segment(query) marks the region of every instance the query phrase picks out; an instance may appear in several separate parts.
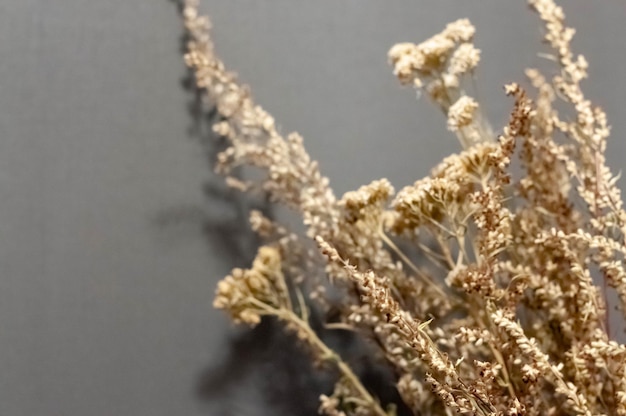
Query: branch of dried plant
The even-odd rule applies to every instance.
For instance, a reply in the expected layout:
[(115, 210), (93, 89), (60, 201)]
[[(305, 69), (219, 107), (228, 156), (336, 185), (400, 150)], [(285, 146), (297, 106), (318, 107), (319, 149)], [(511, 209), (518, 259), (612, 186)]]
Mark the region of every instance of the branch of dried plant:
[[(481, 415), (608, 414), (626, 415), (626, 347), (612, 339), (608, 322), (608, 285), (616, 291), (626, 314), (626, 214), (615, 177), (606, 164), (605, 151), (609, 130), (605, 113), (584, 97), (580, 84), (587, 76), (587, 61), (571, 52), (572, 29), (565, 26), (563, 10), (551, 0), (529, 1), (546, 26), (546, 42), (553, 50), (559, 73), (549, 81), (535, 69), (526, 72), (537, 97), (531, 98), (520, 84), (506, 85), (506, 93), (515, 99), (510, 120), (496, 139), (477, 99), (467, 93), (467, 83), (474, 83), (480, 52), (473, 43), (475, 29), (467, 19), (457, 20), (423, 43), (397, 43), (387, 55), (399, 82), (425, 92), (447, 118), (446, 127), (458, 137), (463, 150), (443, 160), (429, 175), (396, 193), (388, 180), (378, 180), (337, 198), (297, 134), (281, 136), (272, 117), (254, 102), (250, 93), (215, 55), (206, 18), (198, 14), (198, 0), (185, 0), (184, 21), (190, 37), (186, 59), (199, 85), (222, 119), (213, 130), (230, 141), (230, 147), (218, 157), (217, 171), (230, 176), (236, 166), (247, 165), (259, 168), (267, 175), (257, 183), (229, 176), (228, 184), (244, 191), (258, 189), (301, 214), (307, 237), (301, 238), (258, 214), (251, 215), (251, 226), (268, 241), (249, 270), (236, 269), (219, 284), (214, 305), (228, 311), (235, 321), (256, 325), (265, 314), (279, 317), (321, 360), (335, 363), (340, 375), (332, 395), (322, 395), (320, 410), (329, 415), (387, 414), (347, 364), (327, 347), (308, 324), (308, 302), (323, 311), (336, 310), (339, 316), (325, 327), (351, 330), (371, 341), (375, 357), (383, 357), (397, 376), (397, 389), (406, 405), (416, 414), (448, 415), (452, 411)], [(320, 280), (320, 263), (341, 301), (332, 301), (333, 289)], [(557, 98), (569, 105), (569, 118), (554, 110)], [(315, 238), (324, 256), (306, 247)], [(593, 283), (596, 274), (605, 279), (603, 286)], [(522, 172), (510, 169), (517, 158)]]

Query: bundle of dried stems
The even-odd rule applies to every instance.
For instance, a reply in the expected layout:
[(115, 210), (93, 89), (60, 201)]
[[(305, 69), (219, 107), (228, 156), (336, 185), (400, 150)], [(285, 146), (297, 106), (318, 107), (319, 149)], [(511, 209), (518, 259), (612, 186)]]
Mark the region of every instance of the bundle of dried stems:
[[(475, 29), (466, 18), (449, 24), (442, 32), (421, 43), (400, 43), (389, 49), (389, 61), (398, 80), (424, 92), (447, 115), (447, 128), (456, 134), (463, 148), (437, 165), (429, 176), (397, 192), (385, 178), (337, 198), (305, 149), (298, 133), (281, 136), (272, 117), (254, 102), (248, 88), (240, 84), (214, 53), (207, 17), (199, 16), (197, 0), (186, 0), (183, 15), (189, 38), (185, 58), (199, 87), (220, 117), (213, 130), (229, 140), (229, 147), (218, 156), (217, 170), (226, 176), (229, 184), (245, 191), (259, 190), (302, 215), (307, 235), (297, 235), (258, 212), (251, 212), (250, 226), (266, 240), (250, 269), (234, 269), (217, 287), (214, 306), (227, 312), (235, 322), (254, 326), (267, 316), (278, 318), (319, 363), (333, 369), (338, 376), (334, 390), (320, 396), (320, 412), (330, 415), (393, 415), (395, 405), (380, 403), (374, 392), (368, 391), (347, 361), (326, 345), (310, 325), (310, 310), (335, 311), (330, 327), (353, 330), (372, 344), (373, 358), (392, 368), (400, 397), (413, 414), (592, 415), (626, 415), (626, 347), (609, 337), (606, 293), (615, 290), (624, 313), (626, 304), (626, 215), (615, 176), (606, 164), (605, 153), (609, 129), (604, 111), (587, 100), (579, 85), (587, 75), (587, 61), (569, 49), (574, 30), (565, 25), (563, 11), (550, 0), (530, 0), (530, 5), (545, 24), (545, 38), (559, 67), (550, 80), (531, 68), (526, 72), (535, 93), (533, 98), (517, 84), (506, 85), (505, 91), (514, 100), (508, 125), (496, 137), (476, 100), (465, 92), (481, 54), (472, 42)], [(259, 167), (266, 175), (261, 182), (247, 182), (231, 176), (235, 166)], [(554, 107), (558, 101), (569, 107), (570, 116), (559, 114)], [(521, 161), (522, 170), (514, 174), (510, 168), (513, 159)], [(424, 264), (410, 260), (418, 253)]]

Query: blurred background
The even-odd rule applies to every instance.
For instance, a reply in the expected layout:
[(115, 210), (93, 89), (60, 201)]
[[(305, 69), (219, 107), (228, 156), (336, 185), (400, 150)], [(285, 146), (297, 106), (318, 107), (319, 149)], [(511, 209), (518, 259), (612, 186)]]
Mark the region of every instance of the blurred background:
[[(176, 2), (166, 0), (25, 0), (0, 2), (0, 312), (0, 416), (111, 416), (315, 414), (317, 394), (328, 385), (323, 375), (313, 380), (306, 377), (306, 359), (269, 323), (251, 332), (233, 327), (211, 304), (215, 283), (233, 267), (249, 264), (257, 243), (246, 227), (247, 210), (260, 204), (225, 190), (220, 178), (212, 174), (212, 145), (206, 141), (206, 117), (198, 112), (197, 98), (189, 86), (181, 52), (183, 31)], [(211, 15), (218, 54), (252, 88), (258, 103), (274, 115), (284, 132), (298, 130), (338, 194), (385, 176), (399, 189), (426, 175), (439, 160), (458, 149), (457, 140), (446, 131), (443, 116), (424, 98), (417, 100), (413, 90), (400, 88), (386, 62), (387, 49), (397, 41), (422, 41), (459, 17), (469, 17), (477, 27), (476, 45), (483, 51), (477, 79), (478, 97), (497, 130), (505, 123), (512, 102), (503, 95), (502, 84), (524, 80), (523, 68), (536, 66), (553, 72), (553, 64), (539, 55), (542, 26), (523, 1), (482, 0), (478, 2), (409, 0), (387, 3), (372, 1), (204, 0), (202, 8)], [(622, 80), (626, 69), (626, 9), (620, 1), (562, 0), (569, 22), (578, 32), (573, 46), (589, 60), (591, 78), (583, 84), (589, 97), (606, 109), (614, 130), (608, 153), (613, 170), (620, 171), (626, 156), (626, 85)]]

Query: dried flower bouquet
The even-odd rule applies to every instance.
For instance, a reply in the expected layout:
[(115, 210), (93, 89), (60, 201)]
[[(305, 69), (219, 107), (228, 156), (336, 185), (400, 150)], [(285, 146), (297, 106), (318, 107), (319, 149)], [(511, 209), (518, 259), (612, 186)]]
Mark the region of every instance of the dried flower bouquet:
[[(217, 170), (226, 176), (229, 184), (244, 191), (259, 190), (300, 214), (307, 231), (302, 237), (255, 211), (250, 214), (250, 226), (266, 240), (249, 269), (235, 269), (218, 284), (214, 306), (227, 312), (235, 322), (256, 326), (264, 316), (277, 317), (311, 354), (312, 359), (337, 371), (335, 390), (320, 396), (320, 411), (328, 415), (393, 415), (397, 407), (382, 403), (364, 385), (347, 361), (328, 346), (310, 326), (310, 311), (335, 312), (329, 327), (353, 331), (372, 343), (373, 358), (392, 368), (402, 405), (417, 415), (475, 414), (480, 415), (626, 415), (626, 346), (611, 339), (607, 309), (607, 293), (616, 291), (622, 312), (626, 311), (625, 257), (626, 215), (615, 176), (606, 164), (605, 153), (609, 130), (605, 113), (586, 99), (579, 84), (587, 75), (587, 61), (569, 49), (574, 30), (565, 25), (563, 11), (550, 0), (530, 0), (530, 5), (545, 24), (545, 39), (558, 65), (558, 75), (548, 79), (532, 68), (526, 72), (535, 93), (533, 99), (518, 83), (505, 86), (513, 101), (510, 122), (496, 138), (478, 103), (464, 88), (478, 63), (481, 53), (472, 43), (475, 29), (466, 18), (449, 24), (442, 32), (419, 44), (403, 43), (391, 47), (388, 58), (398, 81), (424, 92), (447, 117), (447, 128), (458, 136), (462, 149), (436, 166), (431, 175), (397, 192), (385, 178), (337, 198), (295, 132), (283, 138), (270, 115), (254, 102), (250, 93), (215, 55), (207, 17), (199, 16), (197, 0), (186, 0), (183, 14), (189, 37), (186, 63), (194, 72), (196, 83), (220, 115), (213, 131), (229, 140), (229, 147), (218, 156)], [(262, 181), (248, 182), (230, 175), (238, 166), (254, 166), (266, 173)], [(569, 115), (555, 111), (557, 101), (566, 106)], [(519, 159), (522, 169), (513, 173), (511, 161)]]

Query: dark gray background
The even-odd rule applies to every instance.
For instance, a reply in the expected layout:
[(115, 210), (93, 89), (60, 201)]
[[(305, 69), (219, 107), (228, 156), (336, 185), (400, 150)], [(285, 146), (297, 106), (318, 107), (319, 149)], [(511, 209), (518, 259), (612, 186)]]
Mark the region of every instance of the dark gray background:
[[(194, 122), (187, 108), (192, 97), (180, 84), (186, 73), (180, 54), (181, 24), (174, 4), (165, 0), (25, 0), (0, 2), (0, 404), (0, 415), (139, 416), (228, 414), (218, 403), (225, 394), (235, 397), (230, 414), (263, 414), (247, 403), (267, 401), (255, 380), (242, 375), (237, 383), (212, 395), (202, 390), (220, 385), (219, 378), (200, 388), (203, 379), (228, 358), (227, 348), (233, 331), (225, 317), (210, 308), (215, 282), (240, 261), (240, 256), (220, 240), (225, 229), (214, 225), (238, 221), (231, 204), (205, 196), (203, 186), (215, 181), (201, 144), (187, 133)], [(284, 131), (298, 130), (339, 194), (380, 177), (388, 177), (399, 188), (426, 174), (437, 161), (458, 147), (439, 113), (424, 99), (416, 101), (414, 92), (399, 87), (386, 63), (386, 52), (394, 42), (423, 40), (456, 18), (468, 16), (478, 28), (476, 43), (484, 51), (479, 77), (480, 99), (496, 127), (505, 122), (510, 105), (501, 88), (504, 83), (522, 79), (524, 66), (552, 67), (536, 55), (542, 30), (537, 18), (527, 10), (524, 1), (303, 1), (283, 0), (263, 1), (205, 1), (203, 7), (212, 14), (219, 54), (252, 86), (258, 102), (276, 116)], [(618, 171), (626, 154), (625, 123), (626, 7), (618, 0), (595, 2), (563, 1), (571, 23), (579, 30), (574, 46), (591, 61), (591, 79), (585, 83), (589, 96), (607, 109), (614, 130), (609, 150), (611, 164)]]

